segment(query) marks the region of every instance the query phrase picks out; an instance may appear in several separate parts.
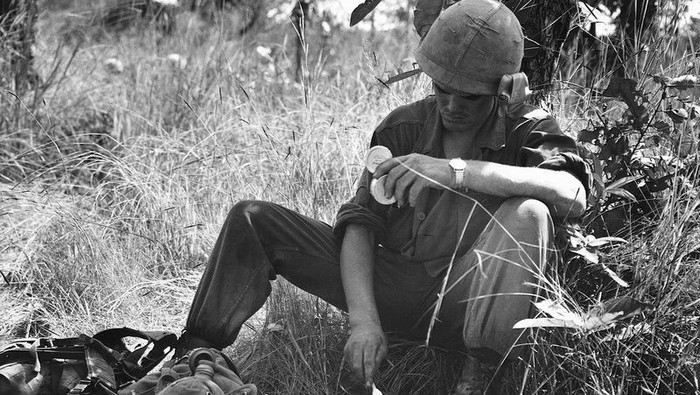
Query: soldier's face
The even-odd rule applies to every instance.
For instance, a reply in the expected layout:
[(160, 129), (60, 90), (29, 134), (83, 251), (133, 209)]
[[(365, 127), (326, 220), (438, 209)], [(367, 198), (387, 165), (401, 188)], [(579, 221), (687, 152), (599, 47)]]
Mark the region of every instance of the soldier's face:
[(448, 131), (461, 133), (462, 132), (477, 132), (479, 129), (489, 117), (495, 105), (495, 97), (491, 96), (473, 95), (453, 89), (433, 81), (433, 86), (438, 108), (442, 117), (443, 125)]

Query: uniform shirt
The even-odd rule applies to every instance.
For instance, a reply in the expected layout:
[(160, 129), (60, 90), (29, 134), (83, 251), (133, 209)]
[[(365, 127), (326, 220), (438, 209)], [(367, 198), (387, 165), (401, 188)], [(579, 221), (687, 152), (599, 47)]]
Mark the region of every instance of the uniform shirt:
[[(382, 205), (376, 202), (369, 192), (371, 175), (365, 168), (354, 198), (339, 209), (334, 230), (336, 237), (342, 240), (346, 226), (350, 223), (364, 225), (375, 233), (378, 246), (376, 253), (389, 261), (423, 262), (429, 275), (438, 276), (449, 263), (466, 225), (466, 230), (456, 253), (458, 257), (464, 255), (474, 243), (505, 198), (469, 190), (464, 197), (451, 191), (429, 188), (420, 193), (415, 206)], [(589, 193), (590, 172), (587, 165), (577, 154), (575, 142), (570, 137), (563, 135), (555, 121), (543, 110), (524, 104), (509, 106), (505, 115), (505, 127), (495, 127), (487, 133), (481, 133), (476, 137), (474, 146), (469, 147), (465, 160), (479, 160), (523, 167), (536, 167), (569, 172), (579, 179)], [(438, 158), (444, 158), (442, 139), (443, 128), (435, 97), (430, 96), (423, 100), (397, 108), (382, 121), (373, 134), (370, 146), (385, 145), (395, 157), (416, 153)]]

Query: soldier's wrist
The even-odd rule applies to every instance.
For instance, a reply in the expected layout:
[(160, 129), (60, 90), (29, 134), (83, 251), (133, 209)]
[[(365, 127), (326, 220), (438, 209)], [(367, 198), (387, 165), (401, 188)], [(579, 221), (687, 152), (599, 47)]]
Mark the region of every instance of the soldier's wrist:
[(452, 158), (449, 162), (449, 166), (452, 172), (451, 180), (453, 189), (457, 189), (459, 190), (466, 189), (465, 184), (467, 163), (460, 158), (456, 157), (457, 158)]

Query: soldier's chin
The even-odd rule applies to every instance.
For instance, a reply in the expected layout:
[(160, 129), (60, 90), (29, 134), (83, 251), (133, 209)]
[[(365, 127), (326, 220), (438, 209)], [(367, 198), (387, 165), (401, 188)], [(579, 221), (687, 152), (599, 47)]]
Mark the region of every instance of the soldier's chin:
[(459, 132), (468, 131), (468, 126), (466, 121), (454, 121), (443, 119), (443, 126), (449, 131), (455, 132)]

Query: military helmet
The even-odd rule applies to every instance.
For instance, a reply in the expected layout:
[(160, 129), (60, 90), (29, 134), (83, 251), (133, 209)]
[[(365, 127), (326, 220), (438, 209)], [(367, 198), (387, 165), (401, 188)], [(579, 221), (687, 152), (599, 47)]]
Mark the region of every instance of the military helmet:
[(505, 75), (517, 73), (520, 69), (523, 56), (524, 40), (521, 25), (513, 13), (503, 4), (495, 0), (462, 0), (442, 12), (433, 24), (416, 51), (416, 59), (422, 70), (436, 82), (467, 93), (482, 95), (496, 95), (501, 78)]

